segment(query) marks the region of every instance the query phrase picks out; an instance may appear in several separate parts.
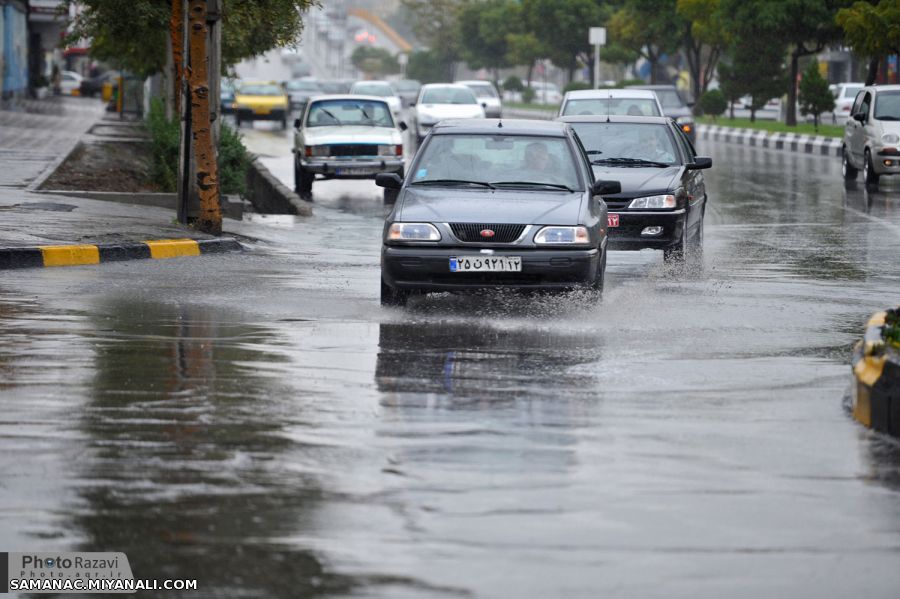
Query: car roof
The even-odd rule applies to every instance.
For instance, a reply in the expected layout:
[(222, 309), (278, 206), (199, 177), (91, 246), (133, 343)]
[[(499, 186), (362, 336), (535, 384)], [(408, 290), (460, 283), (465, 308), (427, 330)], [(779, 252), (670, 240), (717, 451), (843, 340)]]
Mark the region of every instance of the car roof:
[(438, 122), (432, 130), (434, 134), (447, 134), (451, 133), (468, 134), (482, 134), (527, 135), (561, 137), (565, 137), (570, 127), (564, 122), (523, 119), (449, 119)]
[(677, 89), (676, 85), (650, 84), (641, 84), (639, 85), (630, 85), (625, 87), (625, 89), (639, 89), (650, 90)]
[(378, 85), (384, 85), (389, 86), (390, 82), (383, 80), (358, 80), (353, 83), (353, 86), (360, 85), (367, 85), (371, 84)]
[(468, 87), (461, 83), (457, 82), (458, 83), (431, 83), (423, 85), (421, 89), (428, 89), (440, 87), (445, 87), (455, 89), (463, 89), (468, 90)]
[(488, 80), (461, 80), (455, 82), (456, 84), (467, 85), (465, 86), (472, 85), (489, 85), (493, 87), (493, 83)]
[(608, 123), (606, 122), (621, 123), (656, 124), (669, 124), (673, 121), (670, 117), (660, 116), (639, 116), (617, 115), (573, 115), (569, 116), (562, 116), (555, 119), (559, 122), (574, 124), (579, 123)]
[(900, 91), (900, 84), (893, 84), (889, 85), (876, 85), (868, 86), (864, 87), (865, 90), (869, 90), (877, 92), (892, 91)]
[(568, 99), (604, 99), (635, 98), (656, 100), (655, 92), (651, 90), (641, 89), (594, 89), (590, 90), (574, 90), (566, 93)]
[(313, 96), (309, 99), (309, 103), (326, 100), (340, 100), (363, 101), (377, 102), (387, 104), (385, 97), (364, 95), (360, 94), (323, 94)]

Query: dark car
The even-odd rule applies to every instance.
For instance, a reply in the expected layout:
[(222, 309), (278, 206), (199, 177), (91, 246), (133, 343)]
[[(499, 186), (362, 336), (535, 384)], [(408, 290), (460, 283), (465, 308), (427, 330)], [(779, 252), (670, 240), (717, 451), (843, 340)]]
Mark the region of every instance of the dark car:
[(395, 174), (382, 174), (375, 179), (378, 185), (399, 190), (397, 201), (383, 228), (381, 302), (387, 305), (404, 305), (411, 294), (495, 287), (550, 289), (585, 287), (601, 290), (604, 282), (607, 238), (607, 209), (600, 194), (619, 192), (617, 182), (595, 181), (589, 162), (571, 128), (566, 123), (517, 120), (468, 119), (443, 121), (433, 127), (413, 161), (405, 181)]
[(401, 100), (403, 108), (407, 108), (415, 104), (422, 85), (419, 81), (407, 79), (401, 79), (390, 83), (395, 93)]
[(101, 93), (105, 83), (110, 83), (114, 88), (118, 86), (118, 79), (121, 73), (117, 71), (106, 71), (104, 73), (88, 78), (82, 80), (79, 87), (79, 95), (83, 97), (93, 97)]
[(621, 183), (621, 192), (604, 197), (609, 208), (609, 228), (610, 250), (637, 250), (649, 248), (663, 251), (666, 261), (698, 261), (702, 254), (704, 215), (707, 199), (702, 170), (713, 166), (710, 158), (697, 156), (691, 143), (676, 124), (666, 117), (600, 116), (573, 116), (558, 118), (574, 129), (593, 167), (595, 178), (614, 179)]
[(293, 80), (285, 82), (284, 86), (287, 92), (290, 102), (290, 109), (295, 111), (300, 110), (304, 107), (310, 98), (324, 93), (319, 83), (314, 80)]
[(626, 89), (641, 89), (650, 90), (656, 93), (663, 110), (665, 116), (674, 119), (683, 132), (689, 137), (692, 142), (696, 142), (695, 122), (691, 108), (677, 88), (673, 85), (635, 85), (633, 86), (627, 86)]

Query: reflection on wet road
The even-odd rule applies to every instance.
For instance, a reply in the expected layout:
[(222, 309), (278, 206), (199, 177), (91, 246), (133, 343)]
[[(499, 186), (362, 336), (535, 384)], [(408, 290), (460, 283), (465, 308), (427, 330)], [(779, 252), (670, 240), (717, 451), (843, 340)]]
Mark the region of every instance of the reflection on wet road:
[[(856, 426), (842, 411), (851, 345), (869, 314), (895, 300), (900, 284), (900, 192), (887, 181), (879, 193), (841, 186), (837, 160), (713, 144), (705, 269), (683, 275), (668, 270), (657, 253), (611, 254), (606, 297), (598, 307), (581, 296), (498, 294), (430, 297), (401, 312), (378, 307), (378, 254), (383, 206), (372, 182), (317, 183), (316, 216), (306, 222), (284, 217), (256, 217), (244, 227), (264, 240), (246, 256), (15, 273), (0, 273), (0, 473), (0, 536), (11, 550), (125, 550), (140, 577), (199, 578), (202, 596), (521, 597), (895, 597), (900, 579), (900, 450)], [(259, 129), (247, 135), (274, 171), (286, 179), (284, 134)]]

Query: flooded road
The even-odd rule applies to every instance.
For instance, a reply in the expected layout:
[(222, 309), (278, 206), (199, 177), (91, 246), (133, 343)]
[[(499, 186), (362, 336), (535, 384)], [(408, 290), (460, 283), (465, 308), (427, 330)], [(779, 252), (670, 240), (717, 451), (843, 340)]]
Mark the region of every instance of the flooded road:
[[(198, 579), (202, 597), (849, 597), (897, 597), (900, 572), (900, 449), (856, 425), (844, 412), (851, 348), (869, 314), (896, 302), (900, 283), (900, 186), (886, 179), (879, 193), (841, 184), (839, 160), (709, 143), (700, 152), (713, 155), (704, 269), (683, 276), (666, 268), (659, 253), (610, 253), (605, 299), (597, 306), (583, 296), (443, 295), (416, 301), (405, 311), (378, 306), (381, 191), (368, 181), (317, 183), (315, 218), (253, 217), (241, 230), (260, 239), (246, 255), (0, 273), (0, 537), (9, 551), (89, 550), (126, 552), (137, 577)], [(248, 143), (278, 175), (290, 180), (287, 139), (261, 129), (247, 132)]]

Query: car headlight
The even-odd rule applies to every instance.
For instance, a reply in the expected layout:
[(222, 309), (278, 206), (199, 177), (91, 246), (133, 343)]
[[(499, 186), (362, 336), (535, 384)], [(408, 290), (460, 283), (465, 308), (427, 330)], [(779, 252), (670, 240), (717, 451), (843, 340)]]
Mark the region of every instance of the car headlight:
[(441, 235), (437, 228), (428, 223), (393, 223), (388, 230), (387, 238), (391, 241), (441, 241)]
[(402, 145), (378, 145), (378, 156), (402, 156)]
[(305, 153), (307, 157), (321, 157), (330, 155), (330, 145), (312, 145), (314, 146), (307, 145), (305, 148)]
[(644, 197), (634, 199), (629, 205), (629, 209), (668, 209), (675, 208), (677, 204), (677, 201), (674, 195), (656, 195), (652, 196)]
[(548, 226), (541, 229), (535, 236), (534, 240), (536, 244), (554, 244), (577, 245), (586, 245), (590, 243), (590, 237), (587, 228), (583, 226)]
[(890, 144), (895, 144), (900, 143), (900, 135), (893, 133), (887, 133), (881, 136), (881, 140), (883, 143)]

